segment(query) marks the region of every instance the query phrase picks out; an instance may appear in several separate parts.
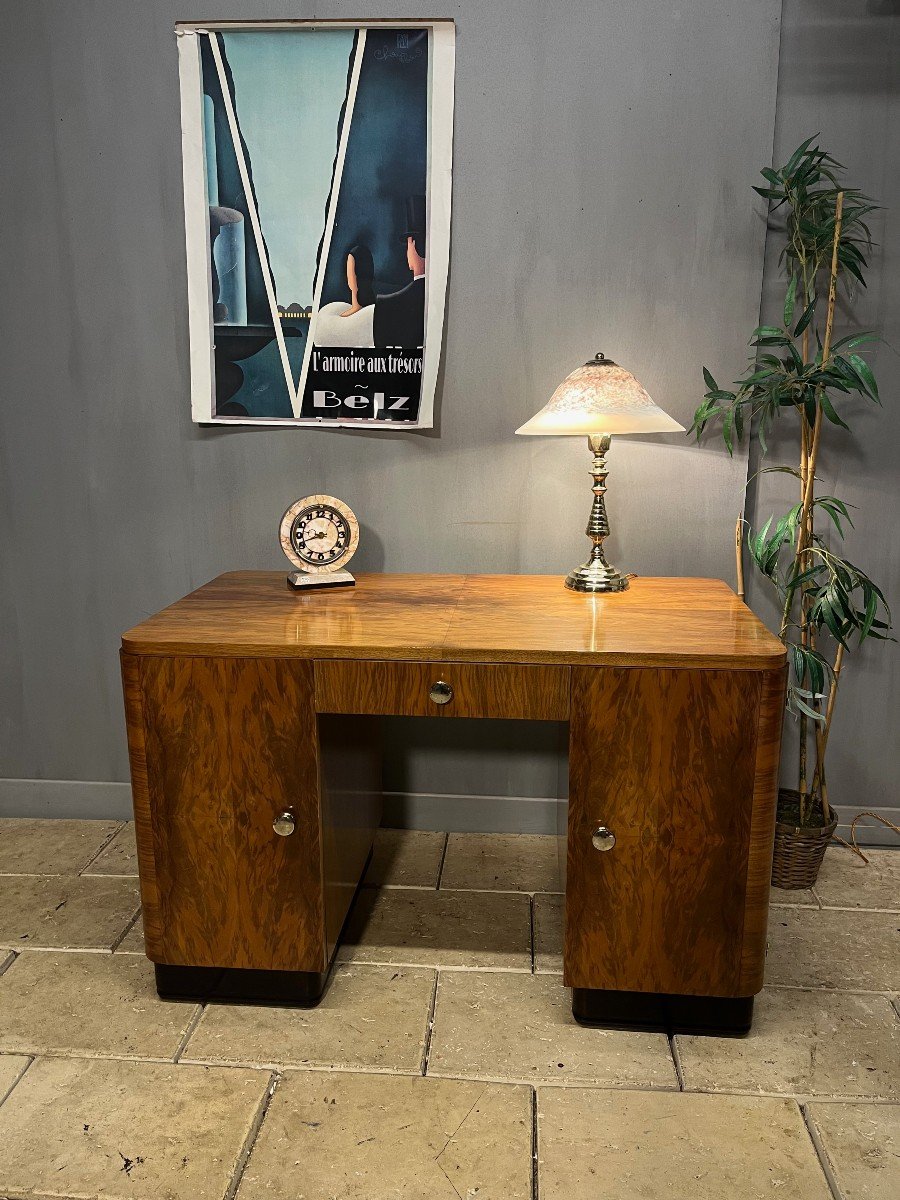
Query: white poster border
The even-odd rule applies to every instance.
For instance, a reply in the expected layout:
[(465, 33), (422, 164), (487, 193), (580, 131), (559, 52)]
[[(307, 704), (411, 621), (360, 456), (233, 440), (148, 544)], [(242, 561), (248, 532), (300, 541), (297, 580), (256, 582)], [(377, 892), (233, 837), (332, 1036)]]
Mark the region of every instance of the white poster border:
[[(449, 269), (455, 65), (455, 24), (451, 18), (424, 19), (290, 20), (179, 22), (175, 28), (178, 50), (190, 350), (191, 410), (193, 423), (248, 428), (271, 427), (411, 431), (434, 428), (434, 400), (442, 346)], [(197, 34), (259, 30), (334, 28), (376, 29), (385, 27), (428, 30), (429, 36), (429, 72), (426, 315), (419, 415), (416, 422), (400, 422), (367, 418), (254, 418), (214, 415), (215, 389), (211, 273), (203, 144), (203, 120), (200, 53)]]

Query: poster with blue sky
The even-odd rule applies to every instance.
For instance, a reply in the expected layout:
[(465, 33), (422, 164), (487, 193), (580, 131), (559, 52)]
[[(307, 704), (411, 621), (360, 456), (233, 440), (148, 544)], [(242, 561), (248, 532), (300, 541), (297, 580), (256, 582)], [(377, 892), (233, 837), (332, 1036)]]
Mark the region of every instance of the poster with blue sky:
[(449, 255), (455, 26), (449, 20), (382, 22), (270, 22), (178, 25), (191, 360), (191, 413), (197, 423), (431, 428), (443, 323)]

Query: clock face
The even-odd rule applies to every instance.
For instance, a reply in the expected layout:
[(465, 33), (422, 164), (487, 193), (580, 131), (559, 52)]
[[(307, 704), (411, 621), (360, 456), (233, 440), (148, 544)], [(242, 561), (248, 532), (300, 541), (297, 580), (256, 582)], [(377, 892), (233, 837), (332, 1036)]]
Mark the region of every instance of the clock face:
[(347, 563), (357, 549), (359, 533), (357, 520), (348, 506), (333, 496), (313, 495), (299, 500), (287, 510), (282, 519), (280, 530), (280, 541), (287, 558), (302, 571), (313, 573), (324, 573), (337, 570)]

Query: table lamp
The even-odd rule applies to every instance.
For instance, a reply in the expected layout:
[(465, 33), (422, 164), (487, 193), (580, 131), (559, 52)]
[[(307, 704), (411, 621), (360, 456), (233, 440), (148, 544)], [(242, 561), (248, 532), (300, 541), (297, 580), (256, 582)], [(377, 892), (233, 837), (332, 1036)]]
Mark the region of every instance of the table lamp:
[(607, 470), (606, 459), (612, 434), (639, 434), (683, 431), (684, 427), (659, 408), (632, 374), (599, 352), (594, 358), (572, 372), (558, 387), (547, 404), (528, 421), (516, 430), (516, 434), (569, 436), (586, 435), (592, 455), (593, 501), (586, 532), (592, 543), (589, 559), (566, 577), (565, 586), (574, 591), (591, 593), (620, 592), (628, 587), (628, 578), (606, 562), (602, 544), (610, 531), (605, 506)]

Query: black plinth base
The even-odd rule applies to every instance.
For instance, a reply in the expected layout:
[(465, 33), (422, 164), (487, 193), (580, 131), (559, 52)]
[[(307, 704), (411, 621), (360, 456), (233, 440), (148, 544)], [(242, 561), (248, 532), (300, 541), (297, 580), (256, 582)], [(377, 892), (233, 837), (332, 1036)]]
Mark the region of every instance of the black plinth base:
[(192, 1000), (210, 999), (238, 1003), (309, 1007), (316, 1005), (321, 998), (327, 977), (326, 973), (227, 968), (197, 967), (155, 964), (156, 988), (161, 999)]
[(749, 1031), (752, 1021), (754, 996), (727, 998), (574, 988), (572, 996), (572, 1013), (581, 1024), (616, 1028), (664, 1031), (670, 1033), (685, 1033), (723, 1035), (741, 1035)]

